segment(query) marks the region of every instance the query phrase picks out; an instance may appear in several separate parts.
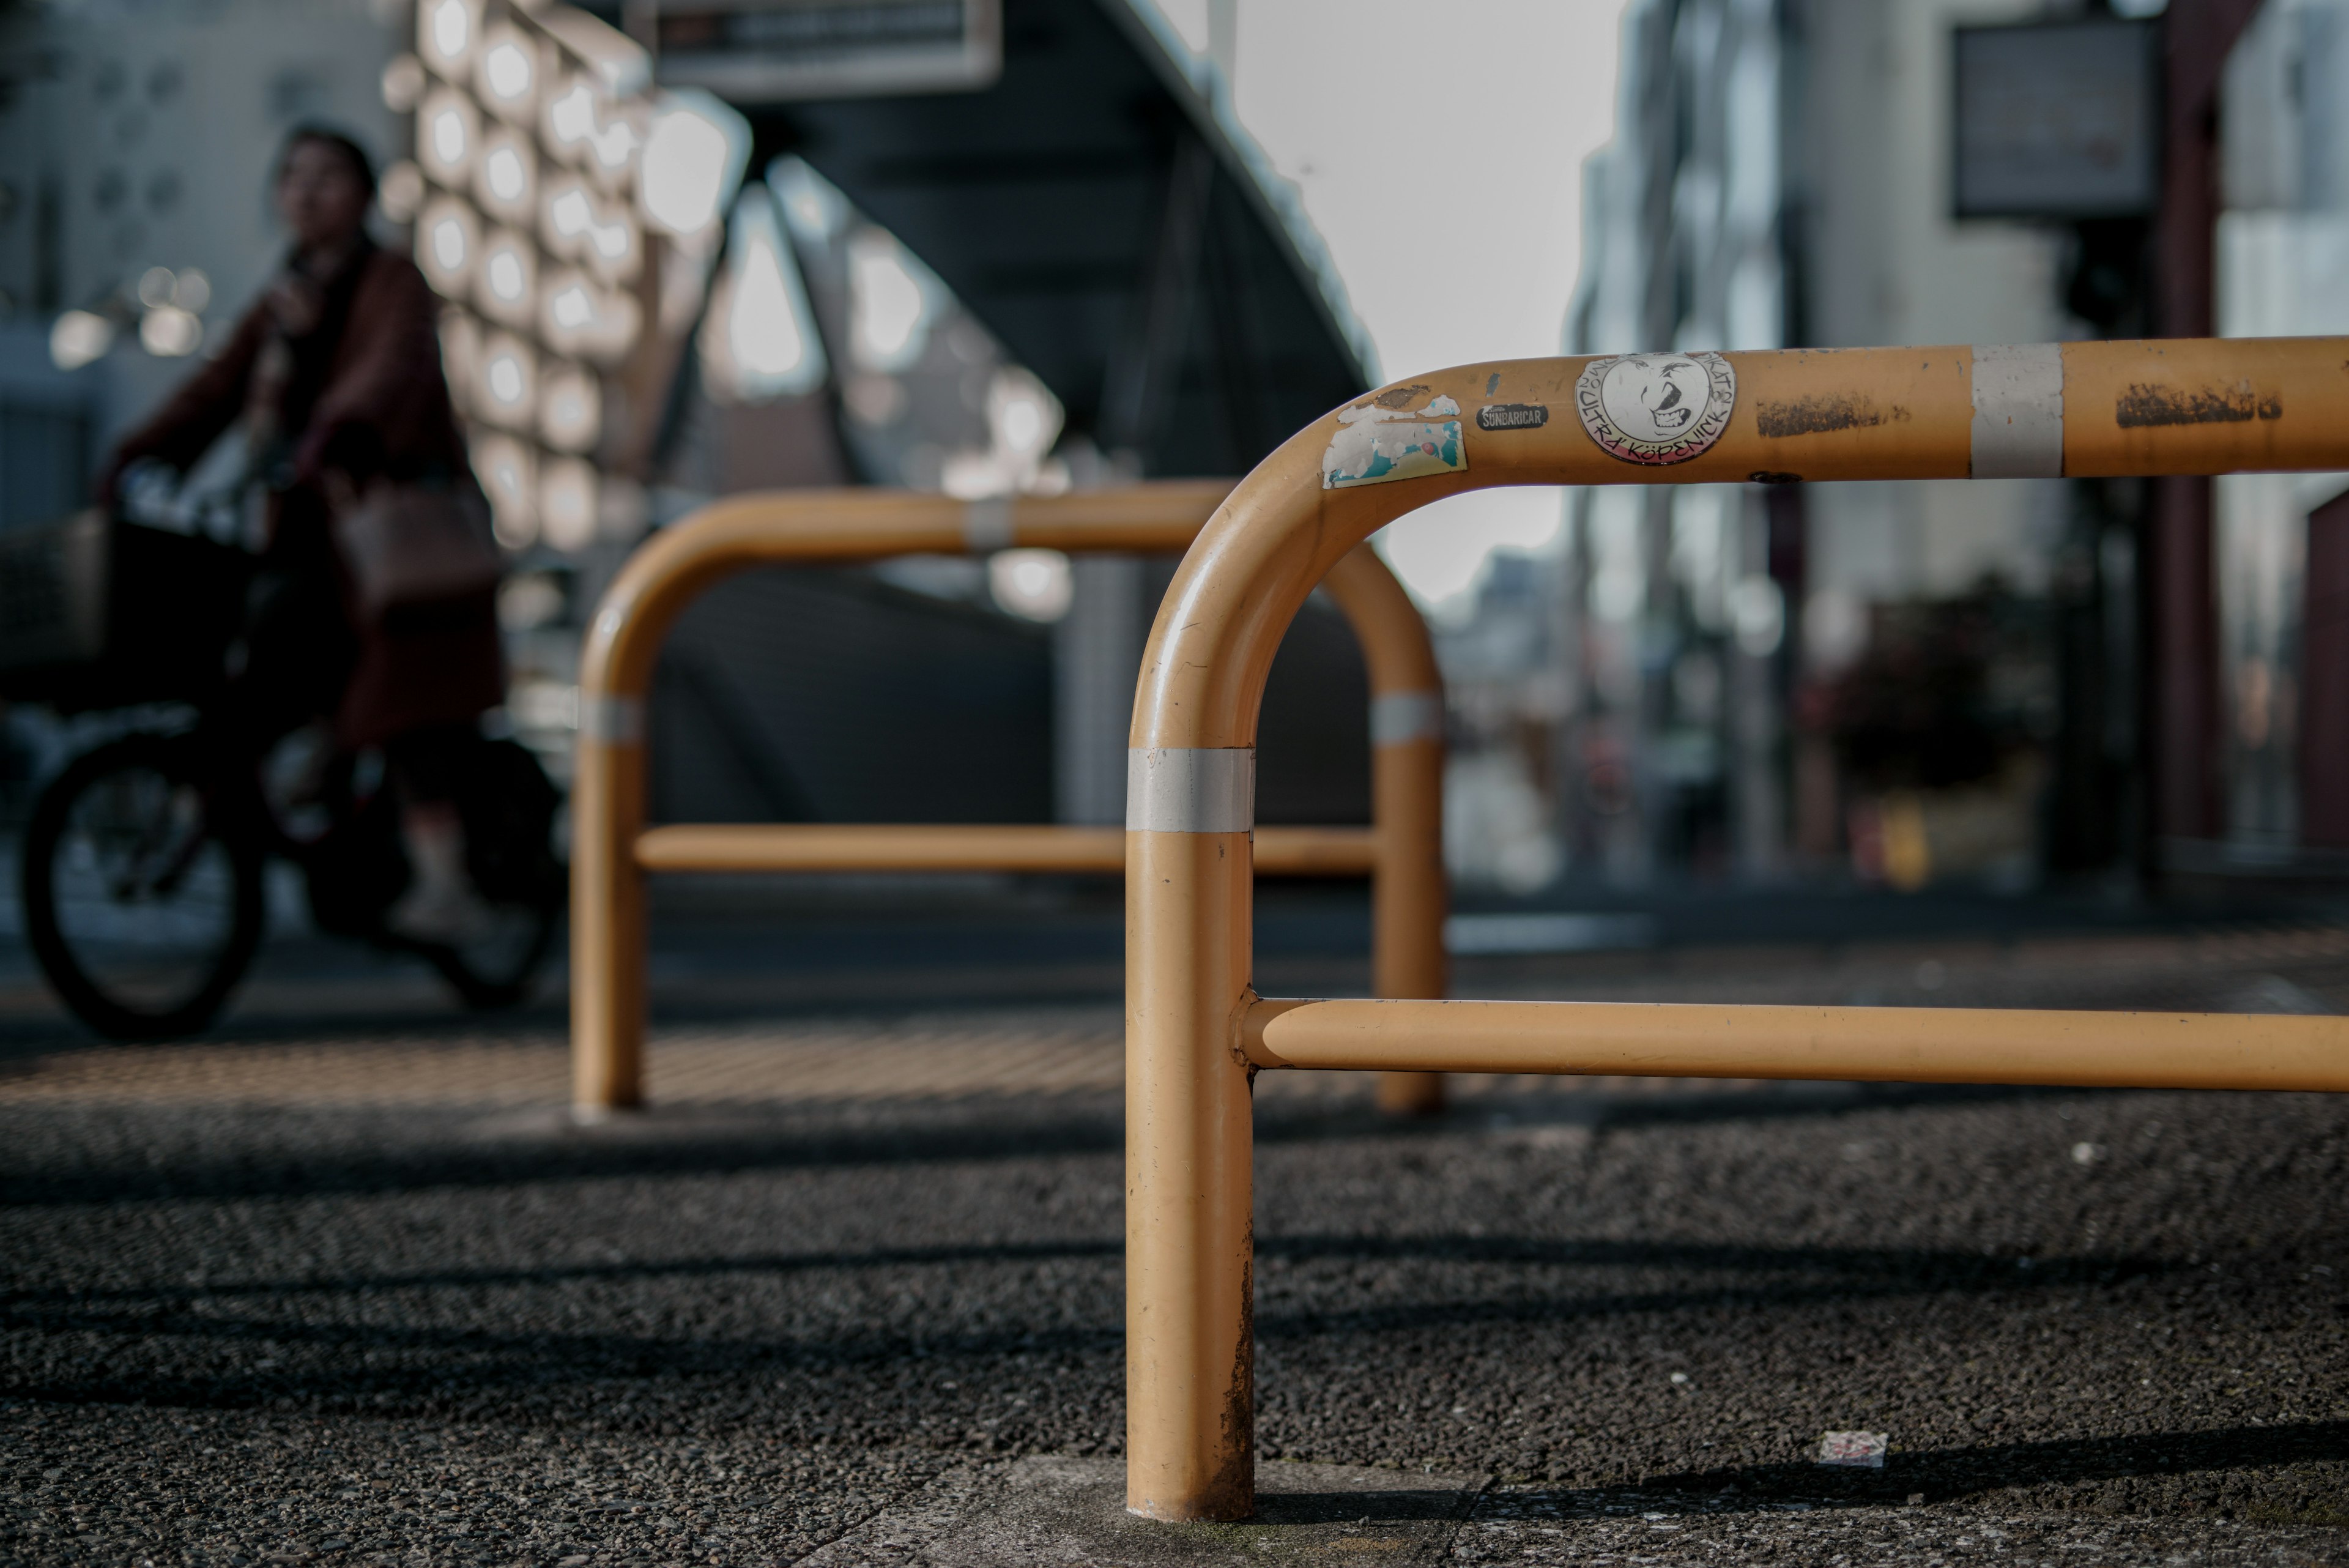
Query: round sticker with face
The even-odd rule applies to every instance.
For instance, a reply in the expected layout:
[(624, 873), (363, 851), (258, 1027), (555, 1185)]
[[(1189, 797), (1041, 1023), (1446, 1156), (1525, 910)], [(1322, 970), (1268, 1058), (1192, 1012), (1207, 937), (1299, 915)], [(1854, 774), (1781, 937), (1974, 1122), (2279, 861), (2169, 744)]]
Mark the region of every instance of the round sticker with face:
[(1611, 456), (1645, 466), (1685, 462), (1709, 449), (1725, 430), (1736, 401), (1734, 370), (1720, 354), (1641, 354), (1591, 361), (1578, 379), (1575, 394), (1578, 411), (1590, 438)]

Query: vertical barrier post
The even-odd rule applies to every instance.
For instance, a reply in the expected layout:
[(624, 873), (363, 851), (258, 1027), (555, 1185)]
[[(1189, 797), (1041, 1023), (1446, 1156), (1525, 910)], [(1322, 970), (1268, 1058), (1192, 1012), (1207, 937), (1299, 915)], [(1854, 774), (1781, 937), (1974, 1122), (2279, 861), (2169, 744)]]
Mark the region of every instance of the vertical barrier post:
[(583, 679), (572, 797), (572, 978), (574, 1110), (582, 1120), (599, 1119), (612, 1110), (634, 1108), (642, 1103), (642, 1054), (646, 1018), (647, 939), (644, 876), (635, 862), (635, 846), (645, 824), (647, 768), (641, 691), (607, 689), (603, 681)]
[(1253, 749), (1130, 750), (1126, 885), (1129, 933), (1143, 900), (1174, 919), (1146, 941), (1127, 941), (1127, 1087), (1126, 1245), (1130, 1507), (1163, 1519), (1244, 1517), (1253, 1511), (1252, 1075), (1234, 1049), (1195, 1050), (1195, 1041), (1236, 1039), (1235, 1025), (1251, 998)]
[(1162, 602), (1146, 648), (1129, 741), (1127, 917), (1127, 1508), (1167, 1521), (1244, 1519), (1254, 1511), (1251, 1080), (1238, 1048), (1238, 1023), (1247, 1005), (1253, 901), (1247, 833), (1253, 821), (1254, 739), (1263, 688), (1282, 635), (1307, 596), (1371, 530), (1291, 521), (1299, 498), (1318, 487), (1318, 449), (1304, 451), (1309, 431), (1287, 442), (1223, 504), (1185, 557)]
[[(1365, 543), (1337, 562), (1321, 584), (1349, 618), (1370, 672), (1372, 811), (1378, 865), (1373, 878), (1373, 995), (1392, 999), (1441, 999), (1447, 994), (1448, 963), (1444, 933), (1448, 907), (1442, 844), (1444, 704), (1442, 681), (1423, 620), (1400, 584)], [(1395, 1115), (1432, 1115), (1443, 1108), (1444, 1075), (1426, 1072), (1387, 1072), (1379, 1075), (1377, 1092), (1381, 1108)]]
[(644, 874), (635, 857), (647, 815), (647, 742), (644, 701), (662, 640), (678, 611), (707, 584), (755, 554), (741, 547), (740, 514), (720, 504), (700, 530), (665, 529), (638, 548), (610, 584), (589, 625), (581, 655), (572, 821), (572, 976), (574, 1116), (586, 1122), (643, 1104), (643, 1049), (646, 1026), (647, 953)]

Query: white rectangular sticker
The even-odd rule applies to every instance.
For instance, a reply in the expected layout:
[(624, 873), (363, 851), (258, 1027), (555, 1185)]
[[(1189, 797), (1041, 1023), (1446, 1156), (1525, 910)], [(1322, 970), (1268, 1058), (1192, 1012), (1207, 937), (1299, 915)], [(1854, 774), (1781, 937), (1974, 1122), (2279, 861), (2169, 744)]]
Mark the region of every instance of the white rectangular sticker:
[(1016, 535), (1012, 503), (1009, 497), (990, 497), (973, 500), (966, 504), (963, 529), (966, 550), (972, 554), (989, 554), (1012, 547)]
[(1972, 348), (1971, 477), (1977, 478), (2060, 478), (2063, 471), (2064, 370), (2060, 344), (1981, 346)]
[(1444, 711), (1442, 693), (1432, 691), (1401, 691), (1380, 694), (1372, 698), (1370, 711), (1370, 729), (1372, 746), (1400, 745), (1422, 740), (1443, 739)]
[(606, 695), (582, 701), (578, 711), (579, 730), (584, 738), (611, 745), (641, 745), (645, 738), (644, 704), (640, 697)]
[(1210, 834), (1252, 831), (1256, 753), (1248, 748), (1129, 748), (1126, 830)]

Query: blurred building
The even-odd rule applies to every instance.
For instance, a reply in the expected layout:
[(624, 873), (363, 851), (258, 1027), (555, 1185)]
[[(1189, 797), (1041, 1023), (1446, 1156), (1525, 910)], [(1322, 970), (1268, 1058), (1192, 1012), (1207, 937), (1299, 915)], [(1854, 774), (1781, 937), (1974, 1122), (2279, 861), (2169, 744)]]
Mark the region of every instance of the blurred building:
[(1473, 613), (1439, 619), (1432, 628), (1446, 694), (1448, 744), (1444, 802), (1446, 861), (1453, 881), (1465, 891), (1526, 897), (1549, 887), (1567, 867), (1552, 803), (1561, 788), (1560, 722), (1574, 711), (1566, 681), (1575, 667), (1573, 639), (1578, 622), (1564, 575), (1574, 564), (1554, 554), (1496, 553), (1475, 590)]
[[(278, 244), (268, 189), (271, 162), (285, 130), (305, 119), (335, 119), (381, 153), (394, 146), (398, 130), (376, 85), (398, 43), (382, 13), (357, 0), (223, 0), (157, 5), (96, 0), (78, 5), (17, 5), (0, 11), (0, 526), (45, 519), (82, 502), (89, 473), (109, 441), (181, 375), (209, 338), (222, 337), (274, 264)], [(76, 313), (53, 354), (58, 321)]]
[[(1951, 879), (2001, 888), (2167, 875), (2229, 858), (2230, 845), (2319, 843), (2293, 805), (2323, 757), (2293, 749), (2309, 680), (2326, 684), (2301, 622), (2313, 600), (2330, 483), (2251, 478), (2219, 485), (2215, 551), (2207, 483), (2051, 481), (1605, 488), (1572, 496), (1563, 589), (1574, 639), (1554, 803), (1572, 872), (1634, 884), (1653, 876), (1852, 876), (1907, 888)], [(1564, 338), (1569, 353), (2026, 341), (2210, 332), (2214, 254), (2220, 331), (2328, 331), (2340, 295), (2332, 231), (2337, 6), (2210, 0), (1631, 0), (1624, 17), (1618, 134), (1586, 167), (1585, 271)], [(2094, 133), (2095, 170), (2063, 189), (2075, 139)], [(2221, 140), (2228, 214), (2212, 234)]]
[[(2215, 532), (2223, 832), (2215, 836), (2238, 866), (2332, 870), (2326, 852), (2349, 849), (2349, 474), (2226, 476), (2216, 483)], [(2225, 336), (2349, 335), (2349, 5), (2338, 0), (2267, 0), (2228, 57), (2220, 87), (2216, 329)]]
[[(1766, 874), (1777, 867), (1787, 840), (1782, 765), (1784, 638), (1787, 596), (1800, 597), (1798, 524), (1779, 497), (1751, 488), (1628, 486), (1572, 493), (1568, 506), (1576, 691), (1557, 742), (1557, 810), (1570, 864), (1633, 885), (1663, 867)], [(1785, 106), (1790, 47), (1781, 9), (1767, 0), (1634, 1), (1623, 20), (1617, 136), (1584, 166), (1584, 273), (1565, 329), (1568, 352), (1605, 354), (1653, 347), (1770, 349), (1790, 340), (1789, 158), (1795, 131)]]

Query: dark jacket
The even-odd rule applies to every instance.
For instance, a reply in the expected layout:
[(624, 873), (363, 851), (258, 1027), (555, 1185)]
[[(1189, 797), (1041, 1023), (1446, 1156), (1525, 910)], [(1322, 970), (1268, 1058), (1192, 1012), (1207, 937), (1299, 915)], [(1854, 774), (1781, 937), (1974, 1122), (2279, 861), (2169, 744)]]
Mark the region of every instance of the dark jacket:
[[(366, 245), (323, 287), (323, 307), (316, 328), (289, 344), (292, 362), (274, 410), (279, 439), (259, 457), (271, 495), (266, 557), (289, 570), (315, 572), (320, 581), (342, 582), (319, 477), (321, 454), (337, 428), (370, 426), (379, 439), (387, 475), (398, 482), (475, 486), (441, 365), (438, 327), (440, 305), (415, 265), (398, 253)], [(347, 746), (371, 744), (420, 725), (467, 722), (502, 701), (502, 667), (492, 594), (445, 605), (401, 607), (376, 624), (357, 624), (358, 664), (336, 718), (338, 737)], [(185, 470), (248, 408), (255, 370), (276, 327), (264, 299), (247, 309), (225, 346), (117, 449), (109, 473), (145, 457)]]

